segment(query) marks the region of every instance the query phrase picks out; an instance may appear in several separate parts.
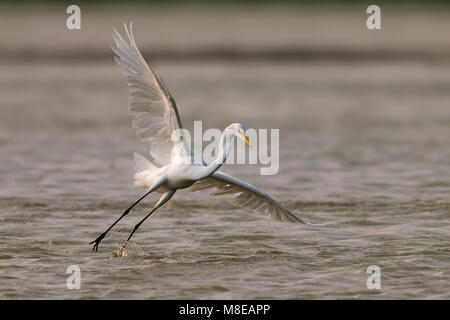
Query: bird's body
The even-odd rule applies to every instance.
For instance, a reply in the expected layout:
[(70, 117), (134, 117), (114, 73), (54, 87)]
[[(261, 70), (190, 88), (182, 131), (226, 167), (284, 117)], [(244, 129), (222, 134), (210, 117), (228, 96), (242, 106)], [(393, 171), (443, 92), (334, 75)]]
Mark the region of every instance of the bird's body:
[(225, 128), (221, 137), (217, 157), (210, 165), (196, 159), (180, 133), (176, 140), (172, 134), (182, 127), (175, 101), (162, 81), (147, 64), (138, 49), (132, 31), (132, 24), (129, 31), (125, 24), (128, 43), (115, 29), (113, 36), (116, 44), (112, 48), (116, 56), (116, 60), (121, 67), (128, 82), (129, 92), (129, 113), (132, 117), (132, 123), (140, 139), (150, 143), (150, 159), (135, 153), (134, 158), (136, 172), (134, 178), (134, 185), (148, 189), (146, 193), (134, 203), (103, 233), (94, 242), (94, 250), (98, 249), (99, 244), (113, 226), (129, 213), (131, 209), (149, 194), (153, 192), (157, 192), (162, 194), (159, 200), (149, 214), (134, 227), (124, 247), (141, 224), (155, 211), (171, 199), (178, 189), (188, 189), (192, 191), (214, 188), (219, 189), (214, 195), (231, 194), (238, 194), (232, 204), (254, 211), (268, 212), (274, 220), (306, 223), (310, 225), (316, 225), (298, 217), (264, 192), (245, 182), (224, 173), (218, 171), (225, 161), (230, 151), (233, 139), (237, 138), (242, 140), (249, 145), (244, 128), (240, 123), (234, 123)]
[(166, 184), (154, 191), (162, 193), (170, 189), (184, 189), (189, 187), (194, 184), (196, 180), (192, 178), (199, 170), (199, 165), (193, 164), (169, 164), (165, 166), (152, 171), (152, 169), (139, 172), (135, 173), (135, 185), (140, 186), (146, 188), (150, 188), (159, 180), (166, 175), (167, 179)]

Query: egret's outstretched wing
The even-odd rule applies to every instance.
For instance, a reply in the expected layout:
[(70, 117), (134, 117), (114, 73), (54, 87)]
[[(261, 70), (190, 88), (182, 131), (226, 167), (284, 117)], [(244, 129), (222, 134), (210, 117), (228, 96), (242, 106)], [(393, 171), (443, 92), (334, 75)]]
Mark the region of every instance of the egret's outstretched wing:
[(135, 129), (138, 136), (141, 140), (150, 143), (150, 155), (162, 165), (170, 162), (171, 151), (173, 144), (171, 140), (172, 131), (182, 127), (175, 101), (162, 81), (153, 71), (146, 62), (137, 47), (132, 30), (132, 24), (130, 24), (130, 29), (124, 24), (128, 40), (124, 40), (120, 34), (113, 28), (113, 37), (115, 44), (111, 47), (116, 55), (115, 59), (120, 66), (127, 80), (129, 89), (129, 113), (132, 118), (132, 124)]
[(239, 194), (233, 201), (232, 204), (252, 211), (269, 212), (272, 218), (279, 221), (284, 221), (305, 223), (314, 226), (322, 226), (322, 224), (315, 224), (296, 216), (288, 209), (275, 200), (267, 194), (252, 185), (245, 182), (222, 172), (217, 171), (208, 177), (198, 181), (189, 188), (190, 191), (196, 191), (215, 187), (219, 190), (215, 192), (212, 195)]

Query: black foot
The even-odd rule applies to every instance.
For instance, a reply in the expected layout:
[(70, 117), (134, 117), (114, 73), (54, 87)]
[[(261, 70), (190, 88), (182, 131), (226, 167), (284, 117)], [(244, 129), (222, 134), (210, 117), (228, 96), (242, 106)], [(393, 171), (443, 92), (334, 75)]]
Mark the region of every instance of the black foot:
[(105, 237), (106, 233), (102, 233), (98, 238), (88, 244), (94, 244), (93, 249), (93, 251), (97, 252), (98, 250), (99, 243), (101, 242), (104, 237)]

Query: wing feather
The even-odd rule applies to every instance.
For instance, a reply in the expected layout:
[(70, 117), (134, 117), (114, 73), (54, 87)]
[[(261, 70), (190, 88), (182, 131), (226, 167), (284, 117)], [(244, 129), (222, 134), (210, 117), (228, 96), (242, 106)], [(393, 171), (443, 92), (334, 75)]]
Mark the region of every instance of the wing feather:
[(215, 195), (238, 194), (232, 203), (233, 205), (244, 208), (251, 211), (265, 212), (270, 214), (271, 218), (278, 221), (299, 222), (314, 226), (323, 226), (323, 224), (316, 224), (302, 218), (298, 217), (285, 207), (271, 197), (266, 193), (258, 189), (252, 185), (222, 172), (217, 171), (210, 176), (196, 182), (188, 189), (191, 191), (197, 191), (216, 187), (217, 191), (211, 194)]
[[(182, 128), (181, 122), (175, 101), (163, 82), (145, 61), (136, 44), (133, 33), (131, 23), (129, 28), (124, 24), (127, 41), (113, 28), (113, 36), (114, 42), (112, 49), (116, 56), (115, 60), (121, 66), (128, 83), (129, 91), (129, 113), (132, 118), (132, 125), (141, 141), (150, 142), (150, 154), (155, 161), (160, 165), (170, 163), (173, 144), (171, 137), (173, 131)], [(191, 154), (185, 148), (185, 154)]]

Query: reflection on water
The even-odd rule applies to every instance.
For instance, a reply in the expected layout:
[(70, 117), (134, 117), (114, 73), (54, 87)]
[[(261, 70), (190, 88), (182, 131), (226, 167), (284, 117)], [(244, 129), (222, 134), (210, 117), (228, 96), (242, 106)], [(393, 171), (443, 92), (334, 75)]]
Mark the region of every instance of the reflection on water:
[[(132, 151), (146, 152), (146, 147), (136, 138), (127, 115), (127, 88), (118, 68), (112, 64), (90, 64), (68, 65), (0, 65), (0, 177), (0, 247), (0, 298), (394, 298), (448, 298), (449, 267), (450, 115), (448, 107), (450, 75), (448, 66), (419, 64), (338, 64), (180, 63), (156, 65), (177, 99), (184, 125), (191, 129), (194, 120), (204, 120), (203, 126), (222, 128), (238, 120), (248, 128), (280, 128), (280, 172), (275, 176), (260, 176), (257, 166), (227, 166), (224, 170), (258, 186), (306, 218), (328, 224), (322, 228), (274, 222), (266, 218), (234, 208), (225, 201), (200, 193), (177, 192), (173, 209), (164, 208), (146, 222), (136, 234), (124, 257), (115, 256), (133, 226), (149, 209), (156, 198), (148, 199), (114, 229), (102, 243), (98, 253), (93, 253), (88, 243), (107, 227), (143, 191), (132, 186)], [(75, 264), (81, 266), (82, 290), (66, 290), (66, 267)], [(374, 264), (381, 267), (382, 287), (381, 291), (368, 291), (366, 268)]]

